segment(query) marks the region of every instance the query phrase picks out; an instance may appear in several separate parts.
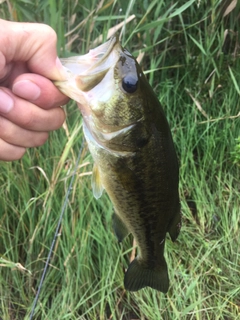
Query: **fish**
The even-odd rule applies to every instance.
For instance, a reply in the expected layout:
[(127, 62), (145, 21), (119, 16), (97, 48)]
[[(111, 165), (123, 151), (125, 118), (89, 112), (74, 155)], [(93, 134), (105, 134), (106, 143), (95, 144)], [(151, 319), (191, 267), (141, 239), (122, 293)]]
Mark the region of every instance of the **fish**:
[(91, 183), (94, 197), (98, 200), (105, 189), (114, 207), (113, 222), (113, 228), (118, 241), (122, 242), (127, 235), (131, 233), (137, 244), (137, 256), (130, 264), (124, 276), (124, 286), (127, 291), (136, 291), (148, 286), (166, 294), (169, 288), (169, 278), (167, 265), (164, 255), (164, 250), (167, 232), (172, 241), (176, 241), (181, 227), (181, 214), (179, 194), (179, 165), (170, 128), (162, 107), (158, 99), (135, 58), (123, 47), (117, 35), (84, 55), (60, 59), (66, 71), (66, 80), (54, 82), (61, 92), (77, 102), (83, 118), (83, 130), (94, 164)]

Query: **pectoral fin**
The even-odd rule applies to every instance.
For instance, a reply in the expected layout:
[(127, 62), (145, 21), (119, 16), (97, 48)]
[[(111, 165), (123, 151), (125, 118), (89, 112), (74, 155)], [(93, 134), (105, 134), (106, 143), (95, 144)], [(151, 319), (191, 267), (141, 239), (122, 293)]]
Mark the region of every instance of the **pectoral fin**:
[(93, 194), (96, 199), (99, 199), (101, 196), (103, 192), (104, 188), (101, 182), (101, 179), (99, 170), (96, 164), (94, 164), (92, 175), (91, 185), (92, 185)]
[(112, 223), (114, 231), (115, 234), (119, 242), (122, 242), (125, 237), (129, 234), (129, 232), (127, 228), (124, 223), (116, 213), (114, 213), (112, 219)]

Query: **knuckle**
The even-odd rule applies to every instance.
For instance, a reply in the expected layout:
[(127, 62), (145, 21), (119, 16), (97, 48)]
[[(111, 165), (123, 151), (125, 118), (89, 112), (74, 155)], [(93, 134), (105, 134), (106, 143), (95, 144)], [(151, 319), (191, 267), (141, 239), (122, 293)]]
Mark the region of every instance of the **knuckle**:
[(29, 110), (24, 116), (25, 117), (22, 117), (21, 121), (21, 125), (23, 128), (30, 129), (34, 128), (35, 120), (34, 114)]
[(26, 148), (24, 147), (20, 147), (9, 144), (0, 139), (0, 160), (5, 161), (14, 161), (19, 160), (22, 158), (26, 151)]
[(26, 151), (26, 148), (20, 147), (22, 148), (18, 148), (15, 152), (14, 157), (15, 158), (11, 160), (20, 160), (24, 155)]
[(40, 146), (42, 146), (47, 140), (49, 136), (49, 133), (47, 132), (42, 132), (38, 137), (36, 141), (35, 140), (35, 145), (34, 145), (35, 147)]
[(42, 27), (46, 29), (44, 30), (43, 31), (43, 32), (45, 36), (48, 40), (49, 42), (53, 41), (51, 42), (57, 42), (57, 35), (53, 28), (52, 28), (49, 26), (45, 24), (41, 25), (44, 26)]
[(64, 110), (62, 108), (58, 108), (58, 117), (56, 119), (56, 125), (54, 129), (59, 129), (63, 124), (65, 120), (66, 116)]
[(6, 141), (11, 141), (11, 140), (15, 133), (12, 126), (8, 124), (10, 123), (4, 118), (0, 117), (0, 138)]

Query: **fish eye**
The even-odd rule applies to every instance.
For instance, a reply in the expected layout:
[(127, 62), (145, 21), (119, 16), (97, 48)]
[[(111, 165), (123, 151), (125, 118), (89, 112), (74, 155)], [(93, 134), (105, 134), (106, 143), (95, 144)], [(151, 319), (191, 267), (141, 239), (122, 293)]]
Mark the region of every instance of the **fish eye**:
[(138, 78), (135, 77), (137, 76), (130, 75), (126, 75), (122, 80), (122, 88), (128, 93), (133, 93), (137, 90), (138, 84)]

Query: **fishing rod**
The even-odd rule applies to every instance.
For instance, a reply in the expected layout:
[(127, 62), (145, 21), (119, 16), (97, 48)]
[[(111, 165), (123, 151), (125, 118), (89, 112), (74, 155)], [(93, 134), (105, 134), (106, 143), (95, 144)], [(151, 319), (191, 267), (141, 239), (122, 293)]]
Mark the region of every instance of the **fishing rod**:
[(78, 166), (82, 152), (84, 144), (85, 143), (82, 143), (78, 155), (73, 172), (73, 173), (64, 201), (61, 211), (57, 226), (55, 232), (48, 255), (42, 275), (40, 281), (38, 289), (32, 306), (29, 320), (32, 320), (33, 318), (37, 303), (38, 302), (41, 290), (49, 265), (50, 260), (53, 252), (56, 240), (59, 234), (59, 232), (63, 218), (65, 212), (67, 207), (68, 201), (72, 188), (73, 183), (75, 178)]

